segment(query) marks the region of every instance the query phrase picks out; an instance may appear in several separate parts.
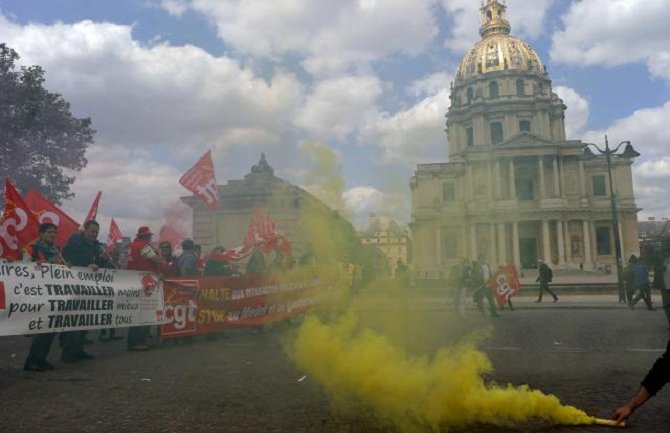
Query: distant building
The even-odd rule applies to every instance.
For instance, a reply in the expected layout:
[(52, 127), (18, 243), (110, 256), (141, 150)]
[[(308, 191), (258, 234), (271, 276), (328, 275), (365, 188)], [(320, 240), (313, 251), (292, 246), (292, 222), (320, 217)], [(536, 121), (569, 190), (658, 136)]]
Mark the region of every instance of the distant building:
[(370, 214), (368, 220), (368, 227), (365, 231), (360, 233), (361, 239), (361, 243), (366, 246), (374, 247), (382, 251), (387, 261), (387, 268), (385, 271), (386, 275), (392, 274), (395, 270), (399, 259), (403, 264), (408, 265), (410, 243), (408, 230), (403, 228), (393, 219), (389, 217), (377, 216), (374, 214)]
[(612, 160), (613, 192), (610, 188), (606, 158), (584, 156), (585, 142), (565, 139), (565, 104), (552, 89), (551, 80), (538, 55), (529, 44), (511, 35), (504, 2), (488, 0), (481, 6), (482, 24), (479, 31), (481, 38), (464, 56), (456, 72), (447, 113), (448, 162), (420, 164), (410, 182), (412, 201), (411, 226), (414, 270), (421, 278), (442, 279), (459, 260), (482, 258), (492, 265), (512, 263), (521, 268), (534, 268), (539, 258), (557, 268), (583, 268), (588, 270), (616, 263), (613, 227), (609, 199), (614, 192), (617, 197), (620, 244), (624, 257), (639, 253), (637, 226), (637, 207), (634, 196), (631, 167), (636, 154), (629, 145), (623, 155)]

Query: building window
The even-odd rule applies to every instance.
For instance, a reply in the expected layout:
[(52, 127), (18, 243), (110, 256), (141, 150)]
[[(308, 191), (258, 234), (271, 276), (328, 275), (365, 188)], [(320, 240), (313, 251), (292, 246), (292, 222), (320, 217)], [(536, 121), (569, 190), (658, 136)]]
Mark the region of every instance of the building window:
[(474, 98), (474, 91), (472, 87), (469, 87), (467, 90), (467, 100), (468, 104), (471, 104)]
[(490, 125), (491, 139), (491, 143), (494, 144), (498, 144), (502, 142), (503, 140), (503, 127), (501, 122), (492, 122)]
[(452, 202), (456, 200), (455, 187), (456, 186), (452, 183), (444, 183), (443, 186), (443, 201), (446, 202)]
[(605, 175), (598, 175), (592, 177), (593, 196), (606, 196), (607, 194), (605, 179)]
[(516, 82), (516, 92), (517, 96), (525, 96), (525, 85), (523, 80), (522, 79), (518, 79)]
[(474, 136), (473, 129), (472, 127), (468, 127), (465, 129), (466, 135), (466, 143), (468, 147), (473, 146), (474, 144)]
[(605, 226), (601, 226), (596, 228), (596, 236), (597, 250), (597, 254), (602, 256), (605, 255), (611, 255), (611, 246), (610, 227)]
[(530, 132), (531, 130), (531, 121), (527, 120), (523, 120), (519, 121), (519, 128), (520, 132)]
[(499, 96), (499, 87), (497, 81), (493, 81), (489, 83), (489, 97), (492, 98), (498, 98)]
[(534, 199), (533, 188), (533, 184), (532, 179), (526, 178), (516, 178), (515, 182), (517, 197), (520, 200), (526, 201), (530, 201)]

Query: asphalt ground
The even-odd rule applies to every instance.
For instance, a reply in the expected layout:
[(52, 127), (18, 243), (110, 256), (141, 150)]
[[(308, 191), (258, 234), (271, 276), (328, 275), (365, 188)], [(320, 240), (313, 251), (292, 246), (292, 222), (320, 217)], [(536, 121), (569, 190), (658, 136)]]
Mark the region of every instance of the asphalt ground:
[[(162, 345), (149, 352), (125, 352), (125, 340), (93, 344), (86, 347), (97, 359), (76, 364), (58, 363), (59, 350), (55, 343), (50, 357), (57, 369), (46, 373), (22, 372), (21, 367), (31, 339), (23, 337), (0, 337), (0, 432), (98, 432), (102, 431), (153, 432), (384, 432), (394, 430), (372, 416), (363, 403), (356, 413), (341, 414), (333, 410), (323, 387), (293, 365), (282, 347), (299, 322), (295, 321), (261, 329), (232, 331), (213, 341), (203, 338)], [(559, 303), (537, 303), (519, 298), (516, 311), (504, 310), (497, 319), (481, 314), (469, 305), (465, 319), (454, 313), (450, 301), (440, 298), (408, 298), (388, 296), (365, 296), (355, 303), (363, 325), (385, 334), (412, 355), (430, 355), (476, 330), (488, 334), (478, 345), (491, 359), (496, 372), (486, 379), (499, 383), (528, 384), (599, 417), (606, 417), (635, 392), (642, 377), (664, 349), (670, 334), (663, 311), (648, 311), (640, 305), (634, 312), (606, 296), (594, 299), (561, 297)], [(670, 386), (639, 410), (629, 422), (628, 432), (670, 432)], [(464, 427), (451, 432), (586, 432), (610, 430), (603, 427), (561, 427), (534, 420), (527, 423), (504, 427), (484, 425)]]

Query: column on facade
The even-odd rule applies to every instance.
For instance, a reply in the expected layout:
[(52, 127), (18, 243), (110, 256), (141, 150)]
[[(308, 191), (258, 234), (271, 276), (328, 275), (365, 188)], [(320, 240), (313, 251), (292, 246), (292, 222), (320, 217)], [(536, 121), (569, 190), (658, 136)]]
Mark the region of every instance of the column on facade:
[(504, 264), (507, 262), (506, 251), (506, 235), (505, 230), (506, 226), (505, 223), (499, 223), (498, 226), (498, 264)]
[(512, 238), (513, 260), (515, 265), (518, 270), (521, 266), (520, 256), (519, 239), (519, 233), (518, 222), (514, 221), (512, 227)]
[(560, 196), (561, 198), (560, 183), (558, 168), (558, 155), (554, 155), (552, 159), (553, 165), (553, 171), (554, 189), (555, 197), (559, 198)]
[(436, 228), (436, 265), (440, 268), (443, 262), (442, 259), (442, 228), (438, 225)]
[(542, 220), (542, 225), (543, 241), (542, 243), (543, 259), (545, 263), (551, 263), (550, 235), (549, 228), (549, 220)]
[(494, 201), (496, 197), (495, 196), (494, 188), (493, 173), (493, 165), (490, 160), (487, 163), (488, 185), (488, 188), (489, 200)]
[(585, 177), (584, 162), (580, 160), (578, 163), (579, 171), (579, 188), (580, 198), (586, 198)]
[(466, 175), (466, 179), (468, 195), (471, 200), (474, 196), (473, 177), (472, 169), (472, 165), (469, 161), (467, 164)]
[(626, 260), (626, 255), (624, 250), (624, 246), (623, 229), (622, 230), (623, 222), (621, 216), (619, 216), (618, 223), (618, 230), (619, 234), (620, 248), (622, 260), (625, 264)]
[(538, 170), (540, 195), (539, 199), (544, 199), (546, 196), (545, 182), (544, 173), (544, 157), (539, 155), (538, 160)]
[(496, 246), (495, 227), (495, 223), (489, 223), (489, 259), (492, 266), (497, 263), (496, 252)]
[(513, 158), (509, 158), (509, 171), (510, 191), (510, 195), (511, 195), (510, 199), (515, 200), (517, 199), (516, 192), (515, 177), (514, 166), (514, 162)]
[(589, 264), (589, 266), (592, 262), (591, 249), (589, 220), (583, 220), (583, 243), (584, 261), (584, 265)]
[(565, 248), (563, 232), (563, 220), (557, 220), (556, 223), (557, 236), (558, 256), (558, 266), (565, 266)]
[(477, 245), (476, 227), (476, 223), (472, 223), (470, 226), (470, 256), (471, 260), (475, 260), (478, 258)]
[(501, 176), (500, 163), (498, 159), (496, 157), (495, 164), (495, 174), (496, 180), (495, 187), (496, 197), (499, 201), (502, 197), (501, 186)]
[(570, 221), (566, 220), (563, 222), (564, 228), (564, 241), (565, 245), (566, 263), (569, 263), (568, 264), (573, 262), (572, 252), (572, 248), (569, 229), (569, 222)]

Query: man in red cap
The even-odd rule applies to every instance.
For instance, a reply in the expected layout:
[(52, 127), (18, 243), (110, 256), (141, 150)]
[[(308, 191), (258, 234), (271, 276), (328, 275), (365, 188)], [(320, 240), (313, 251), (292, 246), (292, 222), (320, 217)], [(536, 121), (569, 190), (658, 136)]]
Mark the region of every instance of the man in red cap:
[[(140, 226), (135, 239), (130, 246), (131, 261), (128, 266), (129, 269), (158, 273), (160, 274), (163, 268), (166, 264), (162, 258), (150, 244), (153, 235), (148, 226)], [(138, 351), (148, 350), (149, 346), (146, 344), (149, 328), (148, 326), (136, 326), (129, 328), (127, 339), (127, 349)]]

